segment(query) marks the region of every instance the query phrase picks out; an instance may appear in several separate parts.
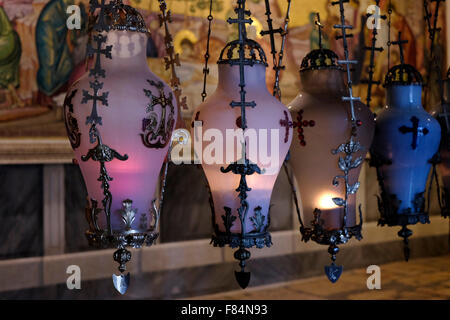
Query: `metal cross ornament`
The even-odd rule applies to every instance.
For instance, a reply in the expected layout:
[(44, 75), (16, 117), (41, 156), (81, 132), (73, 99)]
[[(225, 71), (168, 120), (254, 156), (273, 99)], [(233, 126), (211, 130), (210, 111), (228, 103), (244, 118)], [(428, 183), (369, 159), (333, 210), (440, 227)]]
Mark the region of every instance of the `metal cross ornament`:
[(319, 40), (319, 49), (322, 49), (322, 30), (324, 27), (321, 23), (320, 19), (320, 15), (317, 11), (316, 15), (316, 19), (315, 24), (316, 25), (318, 26)]
[(100, 83), (97, 79), (93, 82), (90, 82), (90, 88), (94, 91), (92, 96), (87, 90), (83, 90), (83, 97), (81, 103), (84, 104), (91, 100), (93, 101), (92, 111), (90, 115), (86, 120), (86, 124), (102, 124), (102, 117), (98, 116), (97, 109), (97, 101), (101, 102), (103, 106), (108, 106), (108, 100), (107, 100), (109, 92), (104, 92), (99, 96), (99, 92), (103, 87), (103, 83)]
[(394, 45), (398, 45), (399, 47), (400, 52), (400, 56), (401, 64), (405, 64), (404, 57), (403, 45), (408, 43), (408, 40), (402, 40), (401, 37), (401, 32), (399, 32), (398, 35), (398, 40), (391, 43)]
[[(373, 26), (372, 33), (371, 46), (365, 46), (363, 49), (370, 52), (370, 62), (368, 68), (368, 78), (361, 80), (361, 83), (367, 84), (367, 89), (366, 104), (370, 109), (370, 103), (372, 99), (372, 86), (381, 84), (381, 81), (372, 79), (374, 75), (375, 69), (375, 51), (381, 52), (384, 50), (383, 47), (376, 47), (377, 37), (378, 32), (377, 29), (378, 22), (375, 19), (375, 26)], [(376, 16), (371, 13), (367, 13), (367, 18), (373, 18), (374, 15), (376, 19), (380, 19), (384, 20), (387, 19), (387, 15), (379, 15), (378, 11), (380, 6), (379, 7), (380, 0), (375, 0), (376, 8)]]
[(423, 127), (419, 127), (419, 120), (417, 117), (413, 116), (410, 120), (412, 123), (412, 127), (402, 126), (398, 130), (403, 134), (412, 133), (412, 141), (411, 146), (414, 151), (417, 148), (417, 144), (418, 136), (423, 136), (428, 134), (429, 130), (428, 129)]
[(187, 104), (187, 97), (182, 97), (182, 91), (180, 87), (180, 80), (176, 73), (175, 66), (180, 66), (180, 62), (178, 53), (176, 53), (173, 44), (173, 37), (172, 37), (169, 29), (168, 24), (172, 22), (171, 11), (167, 9), (167, 5), (165, 0), (158, 0), (160, 4), (160, 14), (158, 15), (159, 19), (160, 27), (164, 26), (165, 35), (164, 39), (166, 52), (167, 56), (164, 57), (165, 65), (166, 70), (171, 70), (171, 77), (170, 81), (175, 97), (176, 97), (177, 105), (185, 110), (188, 109)]
[(106, 0), (101, 0), (99, 3), (99, 0), (90, 0), (89, 7), (90, 5), (90, 14), (94, 14), (99, 8), (100, 10), (98, 14), (98, 20), (95, 24), (94, 26), (94, 30), (98, 32), (107, 31), (109, 31), (109, 27), (106, 23), (105, 18), (105, 11), (111, 8), (114, 4), (113, 0), (107, 4), (105, 4)]
[(96, 55), (96, 59), (94, 67), (90, 71), (89, 76), (94, 76), (95, 78), (100, 77), (105, 78), (105, 70), (101, 68), (101, 55), (104, 55), (107, 59), (112, 59), (111, 51), (112, 49), (112, 45), (109, 45), (102, 49), (102, 44), (106, 42), (107, 39), (108, 38), (100, 34), (94, 36), (94, 40), (97, 44), (97, 48), (93, 48), (89, 42), (87, 48), (87, 56), (92, 58), (95, 53)]

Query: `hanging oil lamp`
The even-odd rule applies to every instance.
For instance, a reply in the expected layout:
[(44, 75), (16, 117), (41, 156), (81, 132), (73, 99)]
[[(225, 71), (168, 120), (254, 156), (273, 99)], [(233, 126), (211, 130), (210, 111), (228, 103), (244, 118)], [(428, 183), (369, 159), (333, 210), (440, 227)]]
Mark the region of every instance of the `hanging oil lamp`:
[(441, 128), (441, 139), (438, 156), (437, 156), (433, 165), (436, 165), (439, 170), (441, 184), (435, 176), (435, 178), (437, 189), (438, 202), (441, 210), (441, 215), (445, 218), (450, 217), (450, 135), (450, 121), (449, 117), (450, 113), (450, 67), (447, 72), (446, 78), (440, 81), (440, 89), (442, 90), (441, 97), (441, 103), (433, 108), (431, 114), (439, 121)]
[[(245, 25), (252, 23), (249, 12), (245, 7), (245, 0), (237, 0), (236, 18), (229, 18), (228, 23), (238, 25), (239, 38), (228, 43), (221, 52), (218, 62), (219, 79), (216, 91), (194, 110), (192, 137), (203, 139), (199, 132), (200, 126), (204, 136), (214, 131), (224, 138), (224, 143), (215, 148), (215, 153), (223, 153), (223, 160), (210, 163), (206, 157), (212, 145), (203, 143), (200, 152), (203, 157), (202, 166), (208, 181), (212, 198), (212, 218), (214, 231), (212, 242), (214, 246), (237, 248), (233, 256), (239, 261), (240, 271), (235, 271), (237, 282), (244, 289), (250, 281), (250, 272), (245, 271), (246, 262), (250, 257), (250, 253), (247, 249), (253, 247), (261, 248), (271, 246), (272, 242), (268, 229), (270, 221), (269, 209), (272, 190), (280, 168), (287, 154), (292, 137), (292, 133), (280, 124), (280, 120), (291, 121), (287, 108), (269, 93), (266, 86), (265, 77), (267, 62), (265, 54), (260, 45), (255, 41), (247, 38)], [(271, 156), (271, 161), (265, 162), (259, 153), (250, 151), (261, 149), (249, 139), (241, 139), (236, 143), (225, 138), (230, 131), (240, 132), (242, 138), (254, 132), (258, 136), (258, 140), (266, 138), (268, 151), (278, 146), (277, 154)]]
[[(334, 52), (322, 47), (322, 36), (320, 16), (316, 15), (319, 34), (319, 49), (312, 51), (306, 55), (301, 64), (300, 75), (302, 91), (288, 106), (294, 120), (293, 125), (296, 135), (290, 149), (291, 158), (290, 162), (298, 185), (302, 207), (302, 215), (297, 211), (301, 227), (302, 241), (311, 241), (330, 246), (328, 250), (332, 258), (332, 265), (324, 267), (326, 274), (331, 282), (336, 282), (344, 269), (335, 265), (336, 255), (339, 250), (338, 245), (345, 243), (352, 237), (361, 239), (362, 215), (359, 209), (360, 223), (356, 222), (356, 193), (359, 187), (358, 179), (362, 162), (371, 144), (375, 127), (373, 116), (368, 108), (352, 95), (350, 77), (346, 83), (344, 79), (345, 69), (342, 65), (348, 65), (355, 62), (350, 61), (347, 54), (345, 60), (340, 60)], [(350, 109), (348, 101), (351, 101)]]
[(89, 226), (86, 235), (90, 245), (102, 248), (110, 247), (117, 248), (113, 257), (119, 264), (120, 275), (112, 275), (115, 288), (122, 294), (128, 289), (131, 274), (125, 274), (126, 264), (131, 258), (131, 253), (126, 247), (138, 248), (144, 245), (151, 245), (158, 236), (157, 229), (159, 214), (154, 195), (161, 168), (168, 151), (177, 113), (176, 99), (170, 88), (160, 79), (148, 69), (146, 61), (146, 48), (148, 32), (143, 18), (137, 10), (116, 0), (110, 2), (90, 0), (90, 14), (95, 15), (92, 38), (87, 47), (87, 56), (93, 59), (93, 64), (86, 74), (71, 86), (65, 99), (64, 108), (65, 121), (68, 135), (87, 188), (88, 200), (86, 215)]
[(379, 113), (376, 118), (376, 131), (373, 145), (371, 151), (371, 165), (376, 167), (378, 181), (380, 188), (380, 195), (378, 199), (378, 207), (380, 214), (379, 225), (402, 226), (398, 235), (404, 239), (404, 255), (407, 262), (410, 255), (408, 239), (412, 234), (411, 230), (406, 227), (418, 223), (429, 223), (428, 209), (425, 202), (426, 185), (431, 166), (430, 162), (437, 151), (439, 146), (441, 130), (438, 121), (425, 111), (421, 104), (423, 80), (421, 75), (413, 66), (404, 63), (402, 45), (408, 42), (401, 39), (401, 33), (399, 33), (398, 40), (391, 43), (400, 47), (401, 63), (391, 68), (386, 75), (384, 85), (386, 89), (386, 108)]

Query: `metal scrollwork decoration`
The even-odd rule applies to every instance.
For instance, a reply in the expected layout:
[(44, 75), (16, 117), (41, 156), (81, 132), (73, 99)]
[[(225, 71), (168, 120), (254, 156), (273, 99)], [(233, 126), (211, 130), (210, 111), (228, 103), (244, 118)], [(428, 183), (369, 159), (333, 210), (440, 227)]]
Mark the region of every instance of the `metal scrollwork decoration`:
[[(142, 130), (141, 137), (144, 145), (149, 148), (164, 148), (171, 139), (171, 129), (174, 123), (174, 107), (172, 102), (173, 98), (171, 92), (167, 97), (164, 91), (164, 84), (161, 82), (155, 82), (151, 80), (147, 80), (150, 85), (158, 90), (158, 95), (154, 95), (151, 90), (145, 89), (144, 90), (145, 95), (150, 99), (147, 109), (148, 116), (142, 120)], [(161, 109), (160, 119), (158, 119), (158, 114), (154, 108), (159, 105)]]
[(77, 88), (69, 93), (66, 97), (64, 101), (64, 116), (66, 130), (68, 135), (70, 144), (74, 150), (80, 146), (81, 140), (81, 135), (78, 124), (78, 121), (73, 114), (73, 105), (72, 101), (75, 96), (77, 92)]

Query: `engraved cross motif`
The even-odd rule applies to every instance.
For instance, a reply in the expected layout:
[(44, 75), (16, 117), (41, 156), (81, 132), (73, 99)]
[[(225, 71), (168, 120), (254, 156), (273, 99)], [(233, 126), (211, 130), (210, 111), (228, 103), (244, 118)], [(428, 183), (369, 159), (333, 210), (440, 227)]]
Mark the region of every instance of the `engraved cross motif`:
[(100, 95), (98, 93), (99, 90), (103, 88), (103, 84), (95, 80), (94, 82), (90, 82), (90, 86), (94, 92), (93, 96), (86, 90), (83, 89), (83, 97), (81, 103), (86, 104), (89, 100), (93, 100), (93, 105), (91, 115), (86, 118), (86, 124), (102, 124), (102, 118), (98, 116), (97, 109), (97, 101), (100, 101), (104, 106), (108, 106), (108, 102), (107, 100), (109, 92), (105, 92)]
[(109, 45), (102, 49), (102, 44), (106, 42), (107, 38), (100, 34), (94, 36), (94, 40), (97, 44), (97, 48), (95, 50), (90, 43), (88, 44), (87, 49), (87, 55), (91, 58), (94, 54), (98, 54), (96, 56), (95, 66), (90, 71), (89, 76), (100, 77), (106, 78), (105, 77), (105, 70), (101, 68), (101, 63), (100, 59), (102, 54), (107, 58), (112, 59), (111, 53), (112, 47), (112, 45)]
[(414, 151), (417, 147), (417, 142), (418, 136), (422, 136), (426, 135), (430, 132), (427, 128), (419, 127), (419, 119), (414, 116), (409, 120), (413, 123), (412, 127), (408, 127), (404, 126), (400, 127), (399, 130), (402, 134), (412, 133), (412, 142), (411, 146)]

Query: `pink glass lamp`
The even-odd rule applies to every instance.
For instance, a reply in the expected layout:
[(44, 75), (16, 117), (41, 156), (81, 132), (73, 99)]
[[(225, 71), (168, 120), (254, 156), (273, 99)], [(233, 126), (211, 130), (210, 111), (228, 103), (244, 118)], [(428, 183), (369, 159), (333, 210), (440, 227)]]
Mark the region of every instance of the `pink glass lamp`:
[[(245, 10), (245, 1), (237, 0), (237, 19), (228, 19), (228, 23), (237, 23), (239, 28), (239, 38), (227, 44), (222, 51), (218, 61), (219, 81), (216, 91), (201, 104), (194, 112), (192, 137), (199, 139), (199, 126), (201, 125), (203, 137), (215, 132), (224, 139), (215, 150), (215, 160), (208, 159), (212, 144), (203, 143), (200, 152), (203, 158), (202, 165), (211, 190), (214, 232), (212, 239), (213, 246), (239, 248), (233, 256), (240, 261), (241, 270), (234, 273), (239, 284), (243, 289), (249, 284), (250, 273), (245, 271), (246, 260), (250, 258), (250, 253), (247, 249), (251, 247), (263, 248), (272, 244), (268, 229), (270, 221), (270, 200), (273, 187), (279, 171), (289, 149), (293, 132), (279, 123), (285, 119), (291, 121), (288, 109), (268, 92), (265, 79), (267, 61), (264, 52), (258, 43), (248, 38), (245, 31), (245, 23), (251, 23), (251, 19), (245, 16), (251, 14)], [(236, 140), (226, 139), (230, 132), (241, 132), (241, 137)], [(268, 161), (263, 157), (262, 143), (268, 152), (274, 152)], [(217, 154), (223, 154), (222, 159), (218, 159)]]
[(93, 58), (92, 68), (70, 87), (64, 105), (64, 112), (67, 132), (86, 185), (89, 199), (86, 214), (89, 225), (86, 235), (91, 245), (101, 247), (114, 247), (118, 249), (114, 254), (114, 260), (119, 263), (120, 276), (113, 275), (113, 281), (116, 288), (122, 295), (129, 285), (129, 272), (125, 276), (126, 264), (131, 258), (131, 254), (125, 247), (138, 248), (145, 244), (150, 246), (158, 236), (157, 229), (159, 213), (155, 205), (154, 194), (162, 165), (167, 155), (177, 114), (176, 100), (170, 88), (160, 79), (148, 69), (146, 61), (147, 28), (142, 16), (135, 9), (118, 0), (107, 3), (91, 1), (90, 14), (97, 13), (92, 38), (87, 48), (87, 56)]

